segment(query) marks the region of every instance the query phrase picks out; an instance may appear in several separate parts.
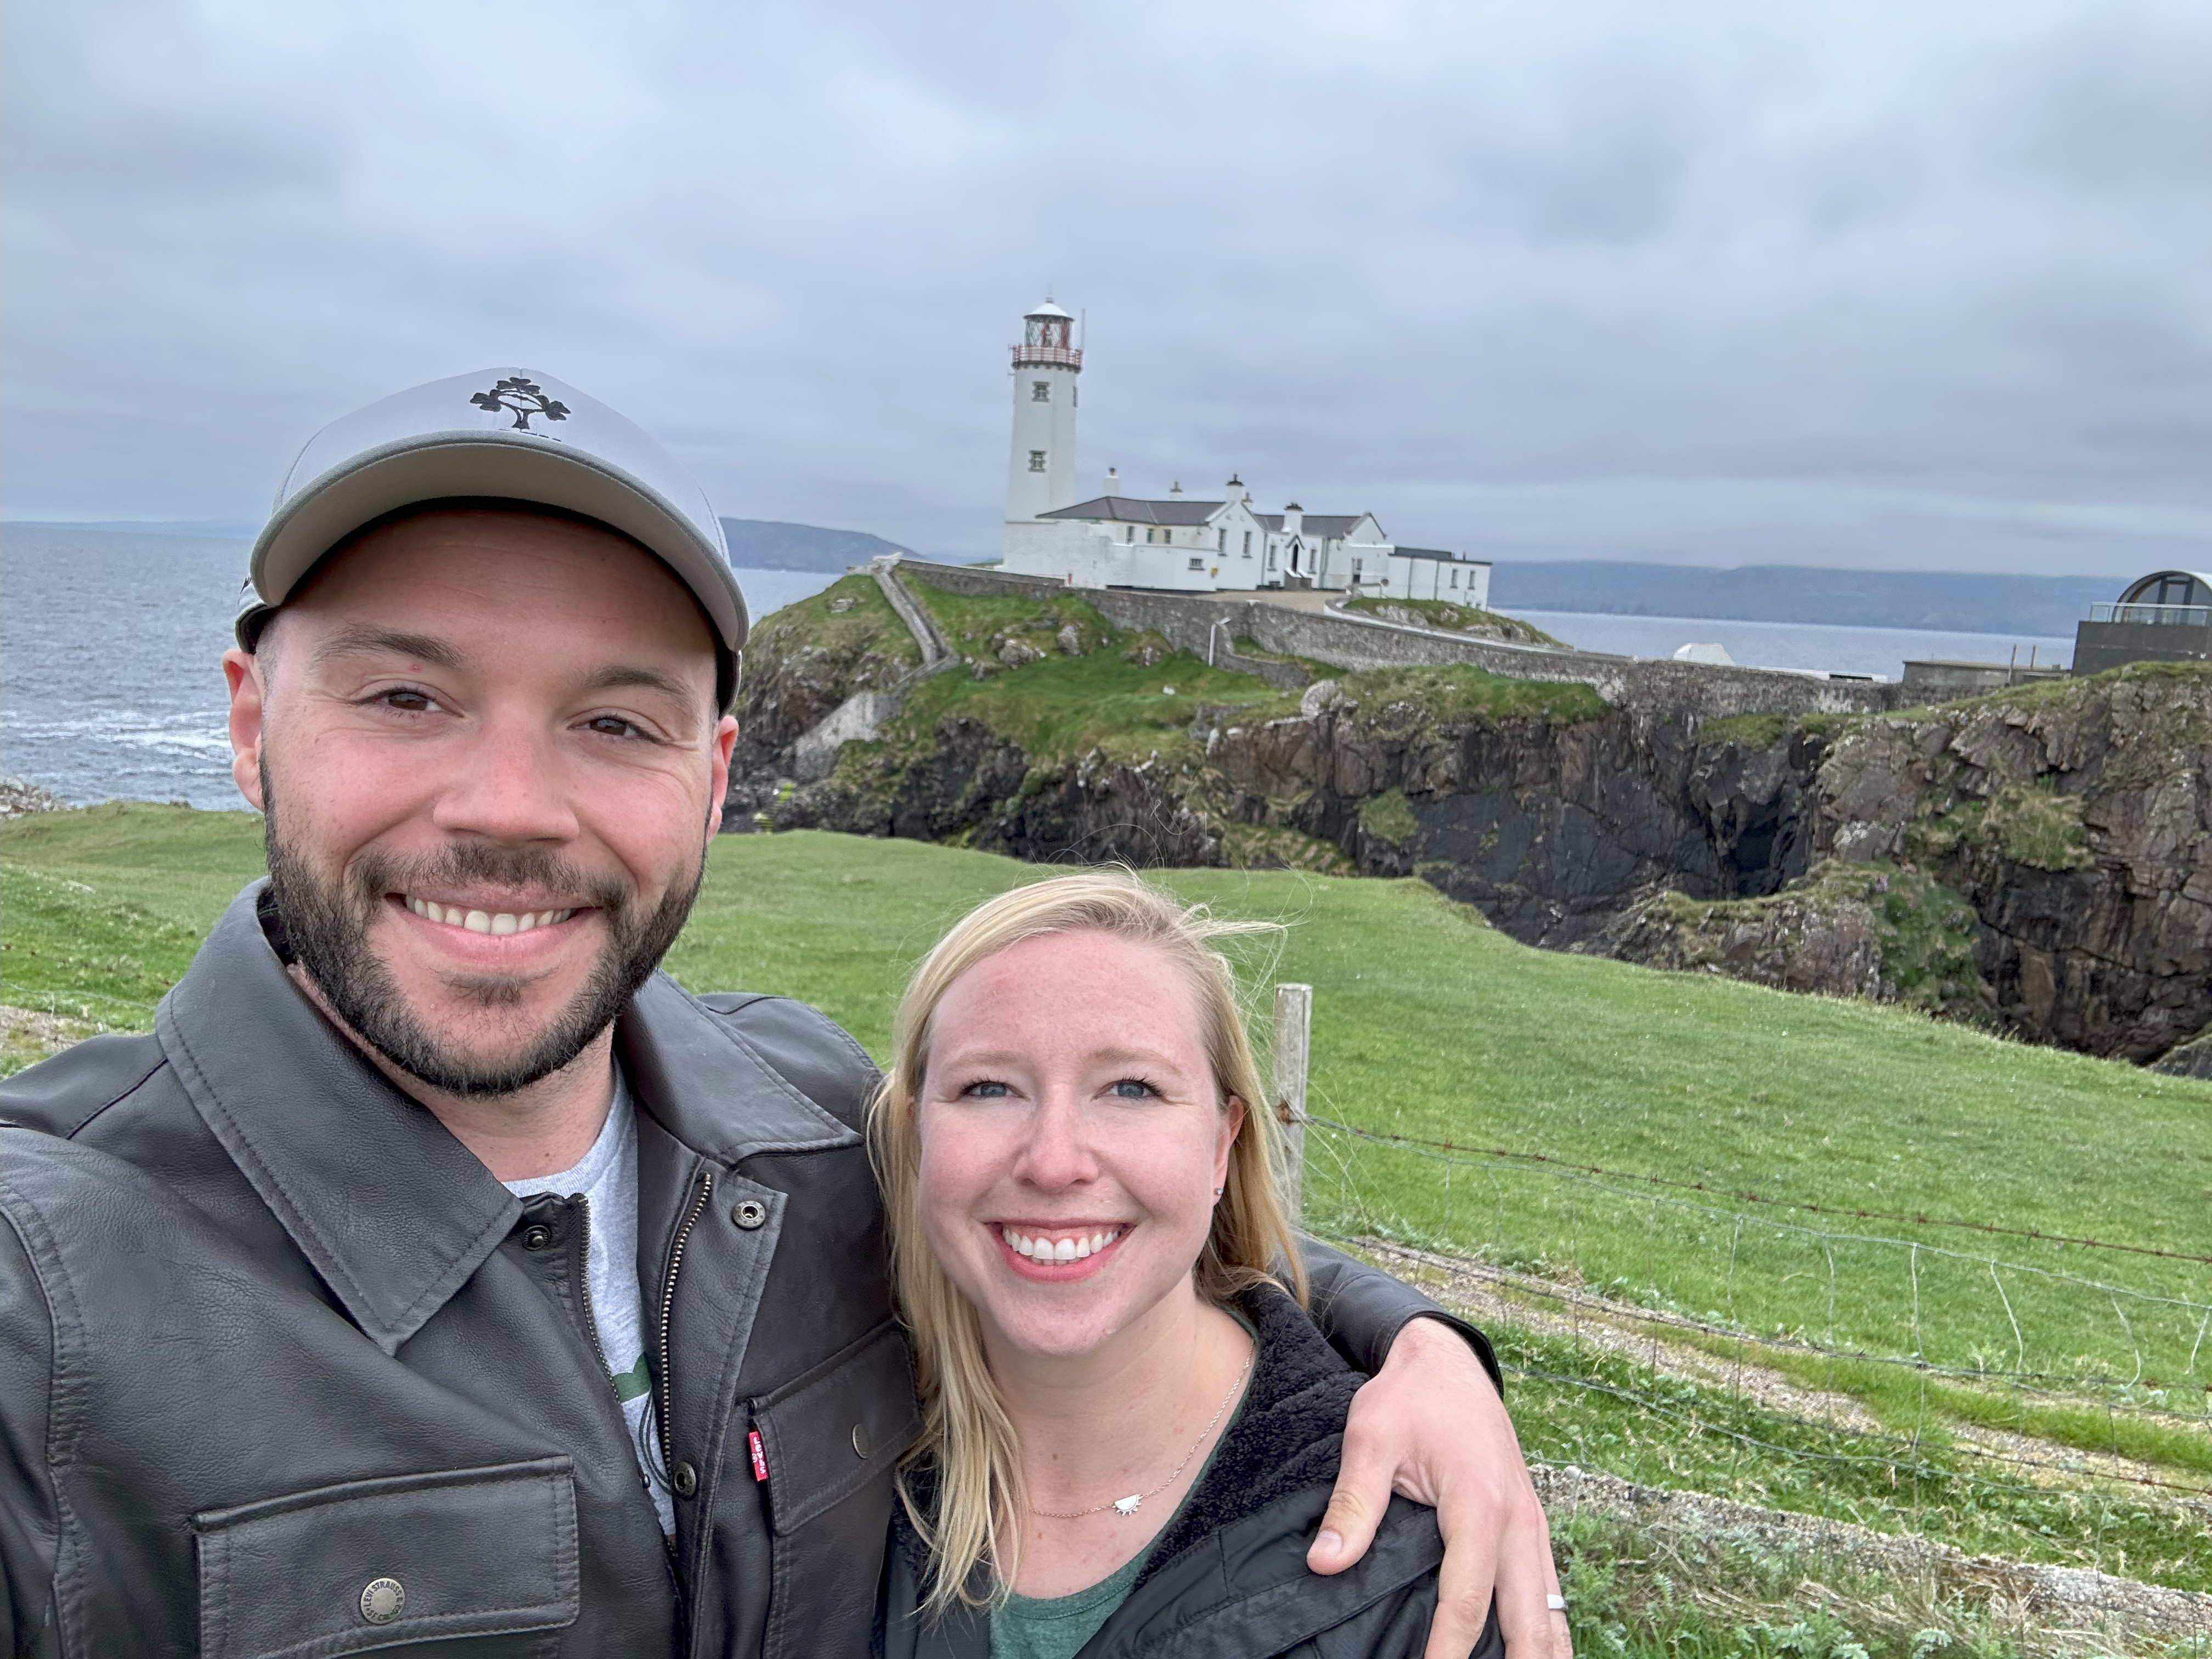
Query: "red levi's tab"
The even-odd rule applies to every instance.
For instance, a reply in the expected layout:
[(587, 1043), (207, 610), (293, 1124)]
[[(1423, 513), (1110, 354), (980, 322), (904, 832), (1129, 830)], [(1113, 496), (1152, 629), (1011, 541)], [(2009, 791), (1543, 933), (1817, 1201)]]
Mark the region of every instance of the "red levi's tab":
[(753, 1474), (757, 1483), (763, 1483), (769, 1479), (769, 1470), (764, 1453), (763, 1444), (759, 1432), (756, 1430), (748, 1432), (748, 1443)]

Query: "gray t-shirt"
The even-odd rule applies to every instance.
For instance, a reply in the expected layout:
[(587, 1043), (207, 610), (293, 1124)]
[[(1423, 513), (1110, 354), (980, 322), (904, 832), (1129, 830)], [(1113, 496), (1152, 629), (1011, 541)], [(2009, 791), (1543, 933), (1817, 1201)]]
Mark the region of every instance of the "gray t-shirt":
[(503, 1183), (520, 1199), (544, 1193), (564, 1198), (580, 1194), (586, 1200), (589, 1233), (586, 1273), (593, 1319), (644, 1477), (665, 1532), (673, 1534), (676, 1522), (672, 1498), (653, 1468), (651, 1380), (646, 1354), (644, 1316), (638, 1276), (639, 1174), (635, 1107), (617, 1067), (614, 1100), (605, 1123), (591, 1149), (575, 1166), (556, 1174)]

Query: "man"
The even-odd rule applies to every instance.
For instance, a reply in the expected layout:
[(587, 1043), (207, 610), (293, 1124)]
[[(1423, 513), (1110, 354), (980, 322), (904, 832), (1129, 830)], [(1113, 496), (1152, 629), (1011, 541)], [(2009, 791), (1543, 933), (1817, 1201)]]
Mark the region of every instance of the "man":
[[(31, 1654), (336, 1654), (422, 1642), (470, 1653), (748, 1656), (858, 1652), (878, 1583), (894, 1464), (917, 1427), (907, 1350), (888, 1302), (878, 1202), (858, 1130), (874, 1069), (852, 1040), (803, 1005), (758, 995), (690, 996), (653, 970), (690, 911), (726, 790), (745, 610), (708, 503), (665, 451), (612, 410), (545, 378), (498, 371), (415, 388), (325, 428), (295, 461), (257, 547), (228, 675), (235, 776), (266, 821), (270, 876), (236, 900), (143, 1037), (96, 1038), (9, 1083), (1, 1142), (0, 1538), (9, 1646)], [(1431, 1653), (1464, 1655), (1479, 1632), (1496, 1564), (1503, 1628), (1517, 1656), (1565, 1650), (1543, 1523), (1498, 1397), (1470, 1346), (1419, 1297), (1377, 1273), (1317, 1250), (1318, 1305), (1336, 1340), (1380, 1375), (1362, 1395), (1316, 1569), (1352, 1568), (1395, 1484), (1439, 1509), (1453, 1550)]]

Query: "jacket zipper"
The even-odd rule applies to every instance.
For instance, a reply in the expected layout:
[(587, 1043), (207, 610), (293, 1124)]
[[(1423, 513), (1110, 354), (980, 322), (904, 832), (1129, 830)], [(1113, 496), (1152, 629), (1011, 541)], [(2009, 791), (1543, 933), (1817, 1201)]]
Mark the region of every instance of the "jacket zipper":
[(609, 1382), (611, 1392), (614, 1389), (614, 1377), (596, 1322), (596, 1314), (590, 1289), (588, 1254), (591, 1223), (588, 1196), (575, 1194), (571, 1199), (580, 1218), (576, 1230), (573, 1266), (580, 1291), (585, 1326), (592, 1349)]
[(690, 1206), (675, 1236), (662, 1289), (658, 1331), (658, 1374), (653, 1379), (658, 1401), (657, 1418), (663, 1468), (673, 1468), (670, 1401), (672, 1393), (671, 1360), (672, 1297), (690, 1235), (711, 1199), (714, 1180), (712, 1169), (702, 1170)]

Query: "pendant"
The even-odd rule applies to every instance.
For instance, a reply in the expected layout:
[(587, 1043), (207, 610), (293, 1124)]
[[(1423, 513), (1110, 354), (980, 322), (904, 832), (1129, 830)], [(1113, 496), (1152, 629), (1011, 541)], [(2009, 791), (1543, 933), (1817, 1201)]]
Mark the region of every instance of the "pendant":
[(1120, 1514), (1126, 1516), (1136, 1513), (1143, 1500), (1140, 1494), (1133, 1494), (1114, 1501), (1112, 1507)]

